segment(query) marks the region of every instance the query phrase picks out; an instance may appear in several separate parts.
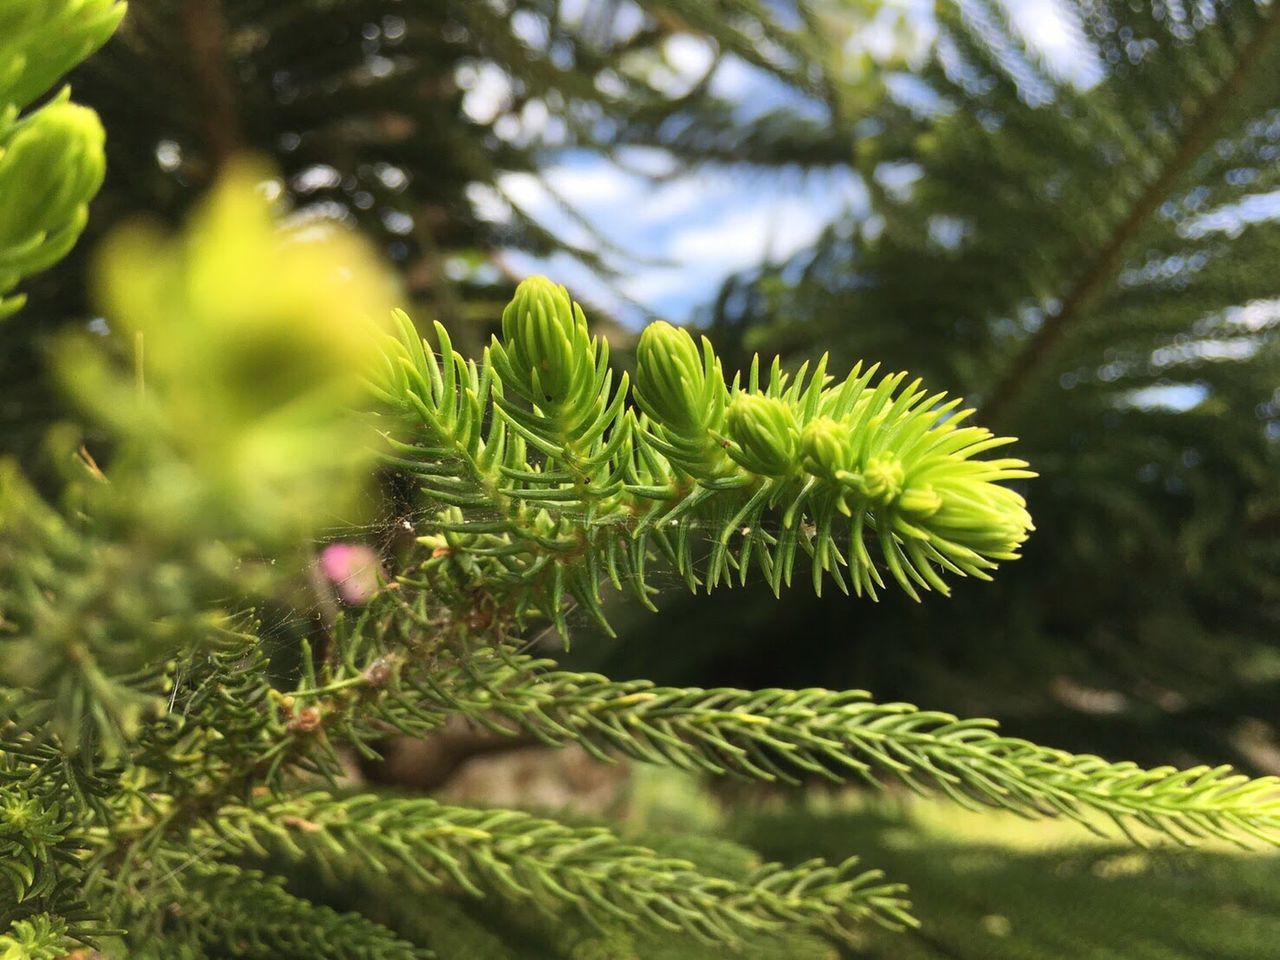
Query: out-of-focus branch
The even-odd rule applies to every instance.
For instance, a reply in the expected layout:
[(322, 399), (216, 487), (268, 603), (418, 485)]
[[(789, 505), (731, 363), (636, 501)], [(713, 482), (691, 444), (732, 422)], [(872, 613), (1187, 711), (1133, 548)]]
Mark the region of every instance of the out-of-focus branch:
[(225, 18), (220, 0), (186, 0), (183, 12), (183, 22), (187, 43), (191, 51), (198, 96), (202, 112), (201, 131), (208, 148), (213, 169), (221, 168), (229, 156), (236, 152), (241, 144), (235, 109), (235, 92), (227, 55)]

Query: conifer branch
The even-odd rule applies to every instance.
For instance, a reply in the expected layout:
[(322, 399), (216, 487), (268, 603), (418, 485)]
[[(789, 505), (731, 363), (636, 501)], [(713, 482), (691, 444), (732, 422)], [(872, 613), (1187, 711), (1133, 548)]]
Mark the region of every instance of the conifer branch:
[[(208, 602), (225, 587), (231, 556), (217, 546), (204, 547), (196, 558), (184, 547), (176, 554), (161, 544), (136, 538), (125, 542), (69, 521), (31, 488), (11, 461), (0, 461), (0, 676), (0, 719), (16, 718), (20, 728), (58, 739), (66, 753), (76, 753), (86, 740), (114, 755), (159, 711), (161, 683), (168, 655), (242, 642), (231, 618)], [(171, 570), (182, 560), (188, 575), (214, 585), (208, 593), (176, 588)], [(136, 562), (145, 555), (151, 563)]]
[(1029, 816), (1064, 816), (1098, 833), (1108, 819), (1127, 835), (1140, 826), (1187, 844), (1210, 836), (1238, 843), (1253, 840), (1280, 845), (1280, 778), (1249, 778), (1226, 767), (1150, 768), (1052, 749), (1001, 734), (994, 720), (961, 718), (900, 703), (875, 703), (865, 691), (666, 688), (643, 681), (617, 682), (598, 675), (555, 671), (551, 661), (478, 653), (455, 668), (422, 678), (404, 695), (373, 705), (373, 711), (403, 725), (412, 716), (432, 726), (441, 722), (440, 712), (457, 711), (503, 733), (529, 733), (550, 744), (578, 743), (603, 760), (613, 751), (642, 761), (697, 771), (795, 783), (803, 776), (819, 776), (838, 782), (901, 783), (917, 791), (935, 790), (966, 806), (987, 805)]
[[(84, 837), (78, 810), (60, 788), (57, 779), (38, 776), (43, 770), (5, 752), (0, 754), (0, 957), (45, 956), (39, 951), (59, 946), (63, 948), (52, 956), (62, 956), (72, 945), (95, 942), (98, 937), (120, 932), (105, 924), (101, 915), (85, 903), (82, 890)], [(5, 953), (21, 943), (29, 953)]]
[[(863, 691), (679, 689), (575, 673), (509, 651), (507, 635), (544, 616), (565, 632), (570, 603), (606, 624), (600, 587), (607, 581), (652, 602), (647, 565), (663, 557), (693, 589), (745, 581), (753, 565), (776, 593), (791, 582), (799, 554), (808, 556), (814, 582), (873, 597), (892, 578), (908, 595), (949, 590), (948, 576), (983, 577), (1018, 554), (1032, 523), (1016, 484), (1032, 476), (1024, 460), (991, 454), (1012, 441), (966, 422), (972, 411), (906, 377), (859, 366), (843, 378), (828, 374), (826, 358), (793, 371), (756, 362), (730, 380), (709, 342), (658, 322), (638, 342), (634, 391), (565, 289), (538, 277), (521, 284), (491, 345), (473, 360), (457, 355), (442, 327), (432, 350), (402, 313), (395, 339), (356, 318), (385, 314), (390, 286), (364, 250), (335, 234), (283, 233), (259, 187), (268, 171), (237, 166), (180, 241), (125, 232), (102, 260), (111, 336), (148, 345), (132, 370), (98, 341), (72, 339), (56, 354), (63, 381), (111, 440), (112, 460), (69, 484), (57, 508), (5, 461), (0, 473), (0, 957), (58, 957), (96, 937), (125, 935), (135, 956), (316, 954), (406, 959), (427, 954), (378, 924), (301, 899), (242, 860), (283, 855), (335, 876), (392, 879), (412, 896), (494, 893), (551, 917), (731, 946), (795, 930), (856, 944), (867, 921), (893, 929), (914, 925), (902, 887), (853, 861), (766, 865), (745, 877), (717, 862), (702, 868), (599, 829), (568, 826), (517, 811), (466, 809), (417, 798), (294, 792), (299, 779), (337, 774), (340, 742), (371, 752), (389, 727), (423, 735), (457, 714), (502, 731), (695, 771), (792, 782), (808, 776), (941, 791), (959, 803), (1161, 831), (1177, 839), (1280, 840), (1278, 781), (1240, 777), (1226, 768), (1150, 769), (1052, 750), (1000, 734), (993, 723), (873, 701)], [(0, 8), (0, 298), (71, 249), (102, 176), (102, 131), (95, 116), (58, 95), (20, 118), (62, 72), (108, 37), (124, 11), (114, 0), (23, 1)], [(288, 597), (287, 577), (306, 567), (330, 517), (352, 515), (371, 471), (365, 422), (351, 413), (366, 374), (379, 401), (386, 464), (415, 478), (433, 511), (385, 590), (276, 643), (242, 612), (259, 597)], [(1203, 102), (1171, 164), (1154, 181), (1032, 350), (1034, 362), (1117, 266), (1125, 248), (1211, 134), (1210, 121), (1277, 31), (1275, 13), (1220, 90)], [(502, 50), (525, 45), (501, 23)]]
[(399, 421), (388, 434), (388, 464), (418, 479), (427, 498), (446, 505), (421, 541), (430, 553), (406, 584), (466, 597), (478, 589), (505, 595), (517, 615), (537, 610), (564, 628), (563, 609), (568, 595), (606, 628), (599, 586), (606, 579), (650, 602), (645, 570), (650, 551), (664, 554), (692, 588), (745, 581), (753, 561), (776, 593), (790, 583), (798, 552), (810, 555), (815, 591), (828, 576), (843, 590), (874, 597), (885, 581), (866, 544), (874, 537), (888, 572), (911, 597), (932, 589), (948, 593), (942, 573), (986, 579), (998, 562), (1014, 559), (1032, 524), (1021, 496), (1003, 484), (1033, 476), (1018, 458), (978, 458), (1013, 441), (963, 423), (972, 412), (898, 373), (876, 379), (877, 368), (857, 366), (843, 381), (827, 375), (825, 358), (790, 375), (775, 358), (765, 383), (758, 358), (746, 377), (727, 382), (710, 344), (660, 321), (644, 330), (637, 352), (636, 408), (627, 408), (628, 377), (613, 390), (606, 344), (589, 336), (584, 314), (563, 289), (537, 276), (522, 283), (503, 317), (503, 340), (495, 339), (479, 363), (462, 359), (438, 324), (439, 354), (418, 337), (407, 317), (400, 313), (401, 338), (387, 341), (385, 368), (372, 389)]
[(231, 852), (262, 855), (272, 852), (324, 861), (340, 876), (357, 864), (378, 874), (391, 873), (425, 889), (449, 886), (479, 897), (487, 890), (549, 910), (572, 908), (588, 919), (619, 921), (687, 934), (707, 943), (738, 944), (746, 938), (802, 927), (849, 942), (858, 924), (868, 920), (895, 929), (914, 924), (900, 885), (884, 882), (878, 870), (859, 870), (854, 858), (834, 866), (815, 861), (790, 868), (768, 863), (741, 883), (698, 873), (691, 863), (626, 843), (603, 828), (575, 828), (515, 811), (455, 808), (426, 799), (386, 798), (369, 795), (342, 798), (316, 793), (245, 806), (228, 805), (206, 827)]

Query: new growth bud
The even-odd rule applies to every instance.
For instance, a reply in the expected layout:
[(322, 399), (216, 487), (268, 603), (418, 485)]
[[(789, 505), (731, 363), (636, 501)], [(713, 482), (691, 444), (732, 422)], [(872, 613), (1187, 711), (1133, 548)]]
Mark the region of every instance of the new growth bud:
[(715, 409), (708, 394), (708, 380), (702, 354), (689, 333), (664, 321), (657, 321), (647, 326), (642, 333), (637, 349), (636, 383), (635, 394), (638, 404), (650, 417), (677, 433), (690, 434), (706, 429), (714, 419)]
[(927, 519), (937, 513), (942, 506), (943, 502), (941, 497), (929, 483), (922, 486), (908, 488), (899, 499), (899, 507), (904, 514), (915, 520)]
[(838, 471), (846, 471), (851, 468), (853, 453), (849, 427), (829, 417), (819, 417), (805, 425), (801, 433), (800, 445), (805, 469), (819, 477), (832, 480)]
[(865, 494), (872, 500), (884, 505), (890, 504), (901, 494), (905, 478), (905, 472), (901, 461), (893, 453), (885, 453), (871, 458), (862, 474)]
[(88, 202), (102, 183), (105, 165), (103, 129), (94, 111), (59, 99), (36, 112), (0, 136), (0, 195), (6, 199), (0, 207), (0, 318), (21, 306), (20, 298), (3, 301), (3, 294), (29, 275), (48, 268), (71, 249), (86, 224)]
[(742, 466), (756, 473), (768, 476), (781, 476), (790, 472), (796, 461), (799, 429), (791, 407), (779, 399), (752, 394), (738, 394), (729, 407), (727, 417), (727, 432), (734, 445), (729, 450), (730, 456)]
[(532, 276), (521, 282), (502, 316), (503, 347), (512, 371), (519, 378), (516, 384), (532, 402), (562, 402), (572, 395), (584, 372), (584, 366), (592, 361), (586, 322), (580, 307), (572, 301), (566, 289), (541, 276)]

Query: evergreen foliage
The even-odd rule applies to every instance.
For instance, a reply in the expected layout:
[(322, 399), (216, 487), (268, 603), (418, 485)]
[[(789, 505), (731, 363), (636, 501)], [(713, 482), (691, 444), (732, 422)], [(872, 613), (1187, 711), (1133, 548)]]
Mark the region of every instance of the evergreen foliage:
[[(1278, 827), (1274, 780), (1250, 780), (1223, 768), (1142, 770), (1130, 763), (1110, 763), (1092, 756), (1075, 756), (1000, 735), (990, 720), (966, 720), (900, 703), (876, 704), (864, 691), (661, 688), (644, 681), (616, 683), (600, 676), (551, 670), (554, 664), (501, 654), (466, 665), (475, 688), (442, 686), (433, 677), (415, 691), (415, 721), (428, 730), (442, 722), (434, 711), (463, 710), (503, 733), (528, 732), (547, 744), (579, 743), (604, 762), (613, 754), (714, 774), (797, 784), (803, 776), (820, 776), (835, 782), (900, 782), (916, 791), (939, 790), (967, 807), (979, 802), (1033, 816), (1066, 816), (1093, 830), (1100, 813), (1125, 830), (1137, 824), (1184, 841), (1208, 835), (1224, 839), (1250, 835), (1266, 838)], [(411, 730), (413, 722), (397, 716), (404, 706), (384, 704), (388, 722)]]
[(529, 900), (549, 912), (570, 907), (585, 916), (684, 934), (704, 943), (740, 944), (746, 935), (810, 927), (836, 938), (849, 938), (858, 921), (873, 920), (894, 928), (911, 923), (900, 885), (881, 883), (879, 871), (857, 869), (856, 857), (832, 866), (811, 860), (793, 869), (768, 863), (739, 883), (698, 874), (690, 862), (620, 841), (603, 828), (573, 828), (513, 811), (455, 808), (424, 799), (384, 798), (357, 795), (338, 799), (322, 793), (289, 798), (257, 809), (227, 805), (212, 826), (228, 850), (265, 853), (272, 842), (295, 857), (317, 860), (338, 877), (353, 870), (356, 857), (368, 868), (394, 876), (411, 887), (436, 888), (446, 884), (479, 898), (486, 889), (516, 900)]
[[(46, 444), (61, 485), (48, 494), (11, 458), (0, 469), (0, 958), (106, 955), (110, 957), (505, 956), (514, 930), (546, 945), (546, 956), (706, 957), (699, 944), (761, 957), (818, 955), (918, 924), (900, 881), (851, 856), (761, 864), (738, 846), (634, 841), (617, 830), (386, 792), (360, 792), (343, 783), (352, 756), (374, 756), (388, 731), (427, 735), (453, 717), (653, 764), (775, 782), (813, 774), (883, 786), (891, 779), (956, 800), (1193, 840), (1280, 841), (1280, 788), (1222, 767), (1148, 770), (1005, 738), (990, 724), (873, 700), (863, 691), (676, 689), (564, 670), (525, 652), (525, 636), (550, 623), (566, 640), (575, 607), (608, 627), (603, 591), (611, 584), (653, 603), (652, 565), (669, 562), (693, 593), (760, 578), (778, 595), (807, 562), (815, 593), (826, 580), (853, 594), (948, 592), (959, 578), (986, 579), (1017, 556), (1032, 527), (1021, 489), (1027, 462), (1000, 453), (1010, 440), (967, 422), (972, 412), (903, 374), (860, 365), (840, 376), (824, 357), (791, 369), (779, 359), (728, 379), (712, 344), (658, 322), (640, 336), (633, 394), (566, 290), (539, 276), (520, 283), (490, 346), (468, 360), (437, 324), (434, 348), (392, 304), (398, 291), (366, 247), (346, 232), (287, 219), (264, 167), (236, 161), (176, 237), (143, 226), (118, 233), (99, 255), (97, 275), (107, 334), (71, 333), (56, 344), (53, 368), (85, 426), (55, 429)], [(407, 504), (399, 543), (357, 544), (376, 501), (375, 474)], [(305, 595), (315, 607), (296, 646), (272, 642), (271, 608)], [(84, 163), (74, 152), (47, 169), (24, 166), (0, 209)], [(105, 8), (87, 3), (50, 7), (100, 30)]]
[[(642, 407), (627, 406), (625, 376), (614, 392), (606, 352), (565, 290), (537, 277), (520, 284), (497, 338), (479, 362), (463, 361), (442, 333), (438, 355), (401, 318), (401, 336), (364, 334), (365, 360), (337, 330), (349, 317), (320, 305), (378, 301), (385, 288), (345, 238), (265, 232), (267, 203), (242, 173), (220, 187), (180, 241), (124, 236), (103, 255), (107, 299), (122, 343), (159, 341), (134, 372), (84, 341), (68, 341), (61, 360), (90, 416), (113, 427), (119, 445), (110, 464), (69, 487), (77, 522), (24, 487), (11, 467), (6, 489), (4, 588), (9, 837), (16, 856), (12, 937), (155, 951), (164, 942), (193, 956), (305, 950), (317, 933), (337, 927), (332, 950), (408, 956), (405, 933), (313, 906), (252, 866), (291, 861), (340, 883), (500, 897), (561, 914), (715, 943), (744, 944), (791, 929), (859, 943), (863, 921), (912, 926), (902, 887), (854, 861), (764, 865), (735, 880), (596, 828), (572, 827), (514, 811), (466, 809), (421, 798), (316, 790), (316, 778), (337, 782), (343, 744), (371, 753), (382, 729), (426, 733), (450, 714), (526, 727), (552, 741), (589, 743), (651, 762), (771, 779), (797, 771), (897, 776), (913, 785), (1046, 816), (1097, 811), (1186, 840), (1202, 836), (1276, 838), (1275, 785), (1216, 770), (1154, 771), (1071, 756), (998, 737), (986, 726), (896, 705), (875, 706), (860, 692), (666, 690), (556, 672), (508, 647), (539, 619), (559, 624), (574, 601), (602, 616), (598, 587), (610, 578), (646, 592), (644, 556), (663, 550), (696, 588), (748, 574), (751, 559), (776, 586), (788, 579), (797, 555), (808, 555), (816, 576), (880, 584), (865, 543), (874, 530), (890, 576), (907, 591), (946, 585), (939, 574), (983, 573), (1014, 554), (1030, 525), (1021, 500), (1006, 484), (1027, 476), (1022, 461), (979, 456), (1005, 442), (963, 422), (956, 405), (895, 375), (772, 372), (725, 384), (711, 346), (655, 326), (636, 369)], [(297, 546), (320, 532), (308, 492), (321, 486), (337, 498), (351, 461), (279, 460), (279, 450), (357, 447), (368, 418), (344, 411), (362, 373), (380, 401), (386, 463), (422, 484), (422, 533), (367, 596), (352, 597), (304, 649), (293, 681), (272, 681), (250, 613), (253, 597), (284, 588), (264, 554), (297, 568)], [(46, 619), (67, 607), (58, 590), (95, 584), (94, 565), (114, 569), (112, 603), (95, 602), (54, 629)], [(167, 920), (176, 877), (187, 874), (210, 901)], [(229, 389), (240, 391), (206, 428), (217, 456), (182, 441)], [(170, 334), (148, 322), (166, 302), (183, 317)], [(244, 380), (269, 359), (282, 367), (265, 383)], [(755, 534), (768, 511), (783, 514), (778, 534)], [(291, 512), (275, 492), (284, 489), (306, 510)], [(706, 530), (710, 555), (693, 548)], [(58, 843), (82, 852), (55, 858)]]
[[(626, 411), (627, 377), (613, 390), (606, 343), (588, 335), (585, 317), (564, 291), (537, 277), (521, 284), (503, 317), (504, 341), (495, 339), (482, 364), (467, 364), (454, 352), (442, 327), (439, 360), (412, 332), (399, 344), (379, 395), (422, 425), (419, 444), (393, 440), (400, 466), (423, 476), (423, 491), (461, 512), (429, 543), (443, 554), (422, 568), (427, 578), (453, 582), (451, 589), (514, 587), (517, 613), (534, 602), (565, 631), (561, 610), (566, 589), (607, 628), (598, 589), (604, 574), (646, 596), (644, 566), (651, 539), (692, 586), (699, 582), (693, 532), (710, 528), (714, 545), (703, 574), (708, 590), (735, 574), (744, 582), (753, 557), (776, 593), (791, 580), (797, 550), (812, 556), (815, 588), (825, 572), (846, 590), (844, 566), (857, 594), (884, 585), (863, 538), (873, 529), (889, 570), (904, 590), (948, 589), (938, 572), (985, 577), (998, 560), (1013, 559), (1031, 524), (1020, 496), (999, 483), (1030, 476), (1023, 460), (973, 458), (1011, 441), (960, 423), (970, 414), (900, 373), (875, 379), (876, 368), (857, 368), (842, 381), (827, 375), (825, 359), (790, 376), (775, 362), (763, 387), (758, 360), (745, 380), (727, 386), (709, 341), (699, 351), (687, 333), (656, 323), (642, 334), (638, 356), (638, 414)], [(467, 508), (496, 508), (500, 514), (479, 531), (464, 520)], [(773, 534), (765, 513), (782, 513), (781, 532)], [(542, 456), (528, 463), (529, 447)], [(484, 424), (491, 403), (497, 415)]]
[(159, 926), (148, 935), (156, 941), (146, 955), (160, 955), (159, 943), (176, 952), (186, 949), (196, 957), (210, 952), (231, 957), (276, 956), (322, 956), (338, 958), (372, 958), (376, 960), (421, 960), (434, 954), (395, 937), (390, 931), (356, 914), (342, 914), (287, 893), (280, 880), (253, 870), (197, 863), (174, 873), (172, 895), (175, 908), (169, 916), (142, 914), (137, 920), (139, 927)]

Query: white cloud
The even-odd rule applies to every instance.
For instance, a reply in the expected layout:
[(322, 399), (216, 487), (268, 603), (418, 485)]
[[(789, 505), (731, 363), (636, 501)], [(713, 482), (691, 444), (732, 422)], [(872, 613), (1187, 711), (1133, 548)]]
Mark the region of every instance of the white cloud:
[(1241, 338), (1239, 339), (1205, 339), (1171, 345), (1154, 350), (1151, 355), (1151, 365), (1157, 368), (1162, 368), (1182, 364), (1204, 361), (1223, 361), (1248, 359), (1258, 352), (1260, 345), (1254, 338)]
[(679, 33), (670, 36), (664, 41), (663, 50), (667, 66), (678, 82), (677, 86), (686, 91), (703, 78), (713, 62), (715, 54), (709, 43), (691, 34)]
[(669, 181), (654, 189), (644, 198), (644, 203), (634, 211), (636, 221), (647, 224), (658, 224), (698, 214), (707, 203), (723, 195), (725, 185), (714, 182), (708, 176), (695, 174), (682, 177)]
[(1255, 223), (1280, 219), (1280, 190), (1263, 193), (1256, 193), (1248, 195), (1238, 202), (1221, 206), (1207, 213), (1184, 222), (1179, 229), (1184, 236), (1198, 238), (1212, 232), (1221, 232), (1232, 237), (1238, 236), (1248, 226)]
[(636, 178), (609, 164), (603, 163), (593, 167), (571, 166), (560, 166), (549, 168), (544, 175), (552, 187), (578, 207), (606, 206), (622, 203), (635, 198), (640, 191)]
[(574, 299), (592, 307), (601, 309), (616, 317), (627, 315), (627, 307), (618, 297), (617, 292), (591, 270), (569, 255), (558, 253), (547, 259), (537, 258), (518, 251), (507, 251), (503, 257), (507, 269), (515, 276), (522, 277), (534, 274), (545, 274), (557, 282), (567, 287)]
[(525, 10), (516, 10), (511, 15), (509, 24), (512, 34), (528, 46), (538, 50), (545, 50), (549, 39), (549, 25), (545, 17), (540, 14)]
[[(831, 221), (847, 209), (865, 207), (865, 193), (856, 182), (833, 177), (792, 181), (790, 190), (773, 181), (748, 187), (740, 177), (703, 171), (653, 185), (649, 180), (601, 159), (583, 162), (582, 158), (547, 169), (541, 176), (610, 241), (635, 260), (612, 258), (624, 272), (616, 282), (622, 295), (651, 310), (683, 320), (691, 308), (708, 301), (722, 282), (733, 273), (754, 268), (768, 258), (788, 258), (812, 244)], [(570, 243), (590, 245), (591, 236), (562, 209), (536, 175), (510, 172), (499, 179), (501, 194)], [(579, 291), (583, 297), (625, 319), (637, 319), (636, 312), (581, 266), (561, 257), (539, 260), (512, 253), (508, 262), (520, 272), (543, 271)], [(478, 193), (471, 200), (491, 214), (502, 207), (495, 197)]]
[(1184, 412), (1194, 407), (1205, 399), (1208, 394), (1208, 388), (1199, 384), (1156, 384), (1129, 392), (1122, 402), (1144, 410), (1165, 409), (1175, 412)]
[(1280, 299), (1257, 299), (1240, 306), (1230, 307), (1222, 313), (1226, 324), (1249, 331), (1257, 331), (1280, 324)]
[(673, 172), (678, 167), (678, 162), (674, 156), (665, 149), (647, 146), (623, 146), (616, 151), (621, 163), (629, 169), (651, 176), (664, 176)]
[(718, 96), (733, 101), (740, 100), (758, 80), (758, 75), (750, 65), (736, 56), (729, 55), (724, 57), (717, 69), (711, 83), (711, 91)]
[(559, 14), (565, 24), (578, 25), (584, 17), (590, 4), (590, 0), (561, 0)]
[(610, 164), (601, 162), (591, 165), (576, 164), (550, 167), (540, 175), (521, 172), (505, 173), (498, 178), (498, 186), (502, 196), (564, 241), (577, 246), (588, 247), (597, 245), (597, 238), (563, 204), (594, 226), (597, 233), (610, 240), (622, 240), (621, 246), (630, 250), (633, 245), (627, 236), (631, 213), (640, 207), (643, 199), (642, 181)]

